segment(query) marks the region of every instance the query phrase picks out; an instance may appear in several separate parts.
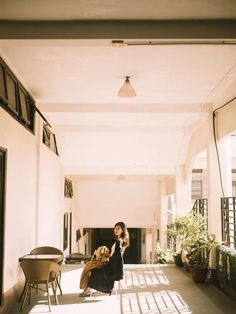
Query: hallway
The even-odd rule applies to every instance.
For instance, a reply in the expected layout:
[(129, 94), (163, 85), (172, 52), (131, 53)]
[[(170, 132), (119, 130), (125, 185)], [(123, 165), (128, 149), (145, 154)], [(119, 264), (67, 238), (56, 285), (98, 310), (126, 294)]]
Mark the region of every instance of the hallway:
[[(73, 313), (88, 314), (92, 313), (115, 314), (143, 314), (166, 313), (170, 314), (179, 313), (210, 314), (231, 313), (235, 313), (236, 303), (231, 300), (213, 286), (207, 285), (198, 285), (194, 284), (190, 276), (182, 269), (172, 266), (148, 264), (138, 265), (125, 265), (125, 278), (122, 283), (122, 288), (117, 292), (121, 295), (118, 298), (115, 292), (110, 296), (100, 293), (95, 294), (91, 297), (83, 298), (78, 297), (79, 289), (79, 280), (82, 269), (82, 265), (63, 265), (62, 286), (63, 292), (63, 296), (58, 296), (59, 304), (57, 307), (52, 300), (52, 313), (61, 313), (68, 314)], [(25, 305), (23, 313), (48, 313), (48, 309), (46, 297), (43, 302), (34, 294), (32, 299), (31, 306)], [(10, 313), (19, 313), (19, 304), (18, 302)], [(36, 298), (38, 298), (38, 302), (36, 306)]]

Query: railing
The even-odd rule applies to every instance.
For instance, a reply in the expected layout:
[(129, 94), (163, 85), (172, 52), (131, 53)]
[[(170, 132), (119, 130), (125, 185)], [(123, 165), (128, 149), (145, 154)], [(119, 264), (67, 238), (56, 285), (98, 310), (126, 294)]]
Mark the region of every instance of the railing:
[(192, 208), (192, 211), (194, 215), (201, 215), (205, 218), (206, 222), (204, 229), (208, 230), (208, 200), (206, 199), (197, 199), (194, 204)]
[(236, 197), (223, 197), (225, 198), (221, 198), (221, 208), (222, 228), (222, 238), (224, 245), (225, 245), (231, 248), (236, 248)]
[[(167, 248), (175, 252), (176, 250), (176, 242), (174, 238), (170, 238), (167, 233)], [(167, 225), (167, 231), (168, 233), (168, 229), (170, 228), (170, 225)]]
[[(197, 215), (195, 216), (201, 215), (204, 217), (206, 222), (204, 226), (204, 230), (208, 231), (208, 200), (206, 199), (197, 199), (194, 204), (191, 211), (193, 215)], [(176, 250), (176, 243), (174, 239), (170, 239), (167, 235), (167, 247), (173, 250)], [(168, 224), (167, 226), (167, 231), (170, 226)]]

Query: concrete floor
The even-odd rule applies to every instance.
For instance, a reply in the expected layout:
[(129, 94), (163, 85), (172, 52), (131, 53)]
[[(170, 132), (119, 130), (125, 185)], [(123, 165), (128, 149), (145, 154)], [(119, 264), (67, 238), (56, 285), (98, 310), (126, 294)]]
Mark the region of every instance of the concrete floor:
[[(191, 276), (183, 270), (174, 266), (156, 265), (125, 265), (125, 278), (122, 282), (122, 286), (117, 293), (113, 292), (111, 296), (100, 293), (96, 293), (91, 297), (77, 297), (80, 291), (79, 286), (80, 275), (83, 268), (81, 265), (63, 265), (62, 283), (63, 295), (58, 297), (59, 305), (55, 305), (52, 297), (52, 313), (77, 314), (92, 314), (96, 313), (111, 314), (146, 314), (163, 313), (167, 314), (182, 313), (210, 314), (231, 313), (236, 313), (236, 303), (230, 299), (213, 286), (205, 284), (198, 284), (193, 283)], [(49, 313), (46, 297), (42, 292), (38, 295), (34, 294), (30, 305), (25, 305), (23, 313)], [(10, 313), (19, 313), (19, 303), (17, 303)]]

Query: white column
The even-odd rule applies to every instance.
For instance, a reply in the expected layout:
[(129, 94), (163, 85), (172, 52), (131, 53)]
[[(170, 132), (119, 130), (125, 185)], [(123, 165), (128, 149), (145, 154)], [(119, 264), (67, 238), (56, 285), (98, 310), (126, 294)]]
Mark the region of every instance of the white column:
[(36, 169), (36, 204), (35, 209), (36, 207), (35, 216), (35, 247), (37, 247), (39, 243), (38, 244), (39, 238), (39, 215), (40, 211), (39, 204), (39, 190), (40, 170), (40, 163), (41, 153), (40, 148), (42, 140), (42, 136), (43, 124), (42, 119), (36, 113), (35, 118), (35, 133), (37, 140), (37, 150)]
[[(207, 153), (208, 184), (208, 226), (209, 234), (214, 233), (218, 241), (222, 242), (221, 215), (221, 198), (223, 195), (221, 188), (221, 184), (215, 144), (214, 143), (213, 130), (212, 126), (213, 124), (213, 119), (211, 111), (209, 114), (209, 139)], [(225, 138), (220, 140), (217, 143), (219, 154), (222, 178), (222, 183), (224, 191), (225, 196), (232, 196), (232, 190), (231, 157), (231, 146), (230, 137)]]
[(190, 178), (186, 179), (184, 173), (184, 166), (178, 166), (178, 167), (176, 171), (176, 215), (177, 217), (186, 215), (186, 214), (190, 212), (192, 206), (191, 205), (191, 175)]
[(162, 181), (160, 185), (160, 211), (158, 217), (158, 222), (159, 236), (159, 240), (161, 247), (166, 247), (167, 243), (167, 234), (166, 236), (167, 222), (168, 204), (168, 197), (166, 194), (166, 185), (165, 181)]

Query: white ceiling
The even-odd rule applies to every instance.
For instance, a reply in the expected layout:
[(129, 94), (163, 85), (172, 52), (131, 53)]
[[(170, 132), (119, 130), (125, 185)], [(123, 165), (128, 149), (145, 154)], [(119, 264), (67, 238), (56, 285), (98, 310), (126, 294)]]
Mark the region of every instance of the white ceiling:
[[(0, 40), (0, 53), (15, 73), (34, 97), (38, 106), (52, 124), (57, 136), (59, 152), (67, 174), (76, 175), (97, 174), (109, 175), (114, 174), (147, 175), (173, 175), (177, 166), (185, 161), (191, 134), (205, 117), (208, 103), (215, 103), (220, 96), (221, 101), (228, 100), (224, 92), (236, 84), (236, 45), (176, 45), (111, 47), (111, 40), (69, 40)], [(0, 1), (0, 19), (38, 19), (110, 19), (141, 18), (145, 19), (192, 18), (236, 18), (236, 1), (150, 1), (146, 2), (136, 1), (115, 1), (104, 1)], [(137, 97), (129, 99), (118, 98), (117, 93), (126, 75), (130, 75), (132, 83), (137, 93)]]

